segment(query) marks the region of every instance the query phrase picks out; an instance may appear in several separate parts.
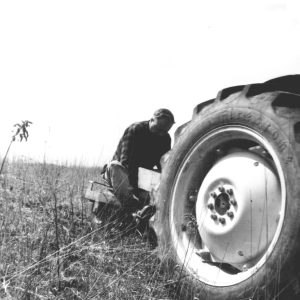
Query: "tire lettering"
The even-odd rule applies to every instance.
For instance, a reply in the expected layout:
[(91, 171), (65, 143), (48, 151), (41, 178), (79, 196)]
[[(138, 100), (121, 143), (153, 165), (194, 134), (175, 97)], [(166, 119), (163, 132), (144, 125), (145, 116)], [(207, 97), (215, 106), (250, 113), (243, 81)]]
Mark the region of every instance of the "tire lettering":
[(250, 112), (238, 111), (232, 110), (231, 113), (232, 111), (231, 115), (231, 119), (237, 119), (249, 121), (251, 120), (253, 116), (252, 115)]
[(250, 112), (238, 111), (234, 111), (233, 109), (232, 113), (232, 117), (233, 119), (237, 119), (246, 120), (251, 122), (252, 121), (256, 124), (258, 125), (259, 123), (261, 132), (270, 132), (271, 136), (275, 142), (276, 140), (279, 151), (282, 152), (286, 150), (288, 146), (287, 143), (279, 138), (280, 136), (279, 132), (275, 129), (272, 128), (272, 124), (263, 119), (263, 116), (259, 115), (260, 116), (256, 116), (252, 115)]
[(264, 119), (262, 115), (256, 115), (246, 111), (240, 110), (229, 109), (227, 110), (223, 110), (221, 113), (220, 118), (223, 122), (229, 120), (238, 120), (250, 122), (260, 126), (259, 131), (264, 132), (269, 132), (273, 140), (276, 141), (279, 149), (282, 153), (288, 146), (287, 143), (279, 138), (281, 136), (280, 135), (276, 129), (272, 128), (272, 124), (268, 122)]
[(222, 110), (221, 119), (222, 121), (226, 121), (230, 115), (230, 111), (228, 110), (224, 110), (223, 112)]
[(262, 130), (264, 131), (267, 131), (271, 126), (271, 124), (267, 123), (266, 127)]
[(293, 157), (292, 156), (288, 156), (285, 160), (285, 164), (288, 164), (292, 162), (293, 161)]
[(287, 144), (283, 141), (279, 141), (279, 142), (278, 146), (280, 151), (282, 152), (287, 148)]
[(279, 136), (279, 133), (277, 131), (273, 131), (272, 133), (271, 131), (271, 134), (274, 140), (277, 140)]
[[(241, 119), (243, 119), (243, 112), (242, 111), (238, 111), (236, 114), (236, 118)], [(234, 115), (233, 118), (235, 118)]]
[(249, 121), (252, 119), (252, 114), (249, 112), (245, 114), (245, 119)]

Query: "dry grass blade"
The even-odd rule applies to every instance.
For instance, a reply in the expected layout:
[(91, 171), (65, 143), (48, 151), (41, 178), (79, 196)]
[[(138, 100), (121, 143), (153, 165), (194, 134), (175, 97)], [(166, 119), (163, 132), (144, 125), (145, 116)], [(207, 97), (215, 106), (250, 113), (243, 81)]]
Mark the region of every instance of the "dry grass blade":
[(95, 227), (88, 218), (87, 207), (81, 195), (89, 179), (96, 179), (100, 174), (100, 168), (88, 168), (76, 166), (63, 166), (42, 164), (19, 161), (13, 161), (6, 164), (6, 169), (0, 189), (0, 299), (165, 299), (172, 299), (174, 288), (170, 285), (164, 285), (170, 280), (171, 276), (161, 268), (160, 262), (145, 240), (133, 230), (129, 231), (122, 224), (122, 219), (108, 218), (104, 224)]

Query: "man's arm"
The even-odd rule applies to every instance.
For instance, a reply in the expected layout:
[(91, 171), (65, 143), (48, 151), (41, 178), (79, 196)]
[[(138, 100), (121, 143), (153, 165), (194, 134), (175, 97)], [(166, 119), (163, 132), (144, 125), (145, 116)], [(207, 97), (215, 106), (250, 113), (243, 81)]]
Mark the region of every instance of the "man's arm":
[(122, 165), (128, 169), (131, 164), (133, 156), (133, 150), (136, 132), (136, 130), (135, 126), (132, 125), (126, 129), (122, 138), (120, 152), (120, 161)]

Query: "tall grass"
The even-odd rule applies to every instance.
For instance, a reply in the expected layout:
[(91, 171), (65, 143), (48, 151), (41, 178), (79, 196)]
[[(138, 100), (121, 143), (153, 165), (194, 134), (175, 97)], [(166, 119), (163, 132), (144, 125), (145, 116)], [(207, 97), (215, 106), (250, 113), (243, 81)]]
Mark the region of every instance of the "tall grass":
[(92, 179), (97, 180), (100, 173), (100, 168), (88, 168), (76, 166), (68, 166), (15, 161), (5, 164), (0, 191), (0, 299), (172, 299), (174, 290), (171, 284), (171, 276), (162, 268), (155, 252), (144, 239), (133, 230), (129, 232), (118, 226), (118, 220), (108, 221), (102, 225), (94, 226), (89, 218), (88, 205), (82, 194), (88, 181)]

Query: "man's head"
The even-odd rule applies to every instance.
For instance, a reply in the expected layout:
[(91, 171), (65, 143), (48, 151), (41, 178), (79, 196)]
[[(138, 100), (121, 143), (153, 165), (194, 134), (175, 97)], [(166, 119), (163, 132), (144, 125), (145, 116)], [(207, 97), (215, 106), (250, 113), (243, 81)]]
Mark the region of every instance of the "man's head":
[(166, 109), (159, 109), (154, 112), (154, 113), (152, 118), (150, 119), (149, 126), (150, 131), (159, 135), (163, 135), (167, 134), (175, 122), (174, 117), (170, 110)]

